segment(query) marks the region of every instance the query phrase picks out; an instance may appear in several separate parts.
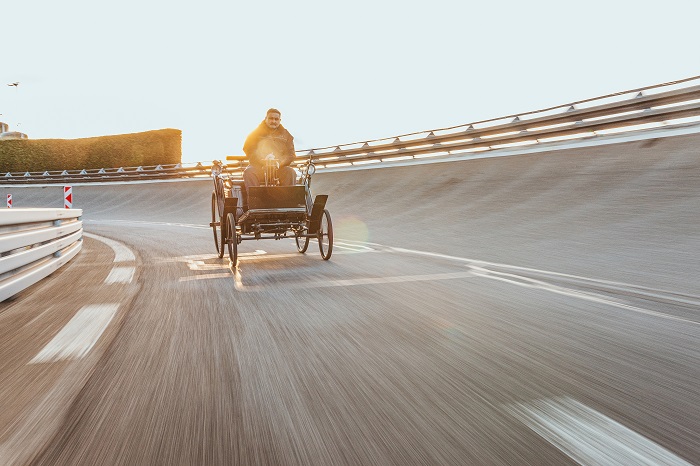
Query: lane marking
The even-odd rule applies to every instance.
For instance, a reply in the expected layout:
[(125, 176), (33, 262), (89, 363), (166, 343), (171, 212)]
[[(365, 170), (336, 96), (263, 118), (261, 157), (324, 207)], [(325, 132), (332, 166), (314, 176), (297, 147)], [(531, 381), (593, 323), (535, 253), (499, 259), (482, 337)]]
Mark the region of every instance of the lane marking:
[(121, 283), (131, 283), (135, 272), (135, 267), (114, 267), (106, 279), (104, 283), (106, 284)]
[[(625, 283), (591, 278), (537, 269), (490, 262), (429, 252), (390, 247), (388, 249), (395, 252), (425, 256), (465, 263), (475, 275), (484, 278), (498, 280), (519, 286), (531, 288), (537, 288), (564, 295), (605, 304), (643, 314), (661, 318), (699, 325), (700, 322), (627, 304), (592, 293), (588, 293), (548, 283), (520, 275), (489, 270), (484, 267), (490, 266), (514, 270), (526, 271), (546, 276), (574, 279), (579, 281), (617, 287), (617, 291), (625, 291), (625, 289), (634, 290), (640, 294), (652, 297), (660, 298), (685, 304), (698, 305), (691, 297), (681, 296), (677, 293), (641, 287)], [(667, 293), (666, 297), (658, 293)]]
[(68, 359), (76, 359), (84, 357), (96, 343), (118, 310), (120, 304), (114, 303), (89, 305), (82, 307), (51, 341), (31, 360), (29, 364), (51, 362)]
[(400, 283), (424, 281), (431, 281), (470, 278), (475, 276), (470, 270), (469, 272), (455, 272), (449, 273), (427, 274), (386, 277), (376, 277), (338, 280), (319, 281), (299, 285), (302, 287), (323, 288), (328, 287), (338, 287), (364, 285), (384, 284), (391, 283)]
[[(178, 281), (181, 282), (194, 281), (214, 279), (229, 279), (234, 278), (230, 272), (224, 273), (210, 273), (192, 276), (180, 277)], [(229, 266), (224, 268), (229, 269)]]
[[(682, 296), (678, 297), (679, 293), (670, 291), (639, 286), (627, 283), (593, 278), (569, 274), (538, 269), (480, 260), (447, 255), (444, 254), (400, 248), (390, 247), (388, 249), (395, 252), (410, 254), (421, 255), (471, 264), (485, 266), (490, 266), (536, 273), (549, 276), (568, 278), (592, 283), (615, 286), (619, 286), (644, 292), (653, 297), (665, 297), (660, 294), (653, 293), (660, 293), (674, 296), (673, 300), (689, 304), (697, 304), (700, 300), (700, 297)], [(697, 299), (698, 301), (693, 300), (693, 298)]]
[(108, 238), (93, 234), (89, 233), (83, 233), (84, 236), (100, 241), (108, 245), (113, 250), (115, 255), (114, 260), (115, 263), (122, 262), (126, 262), (135, 261), (135, 256), (133, 252), (126, 246), (122, 243)]
[(506, 282), (518, 286), (538, 289), (585, 300), (609, 305), (644, 314), (679, 321), (696, 325), (700, 325), (700, 322), (695, 321), (638, 307), (607, 298), (604, 298), (599, 295), (575, 290), (513, 274), (492, 271), (478, 267), (470, 267), (475, 276)]
[(124, 224), (138, 226), (170, 226), (188, 228), (209, 230), (213, 228), (206, 225), (198, 224), (190, 224), (174, 222), (155, 222), (149, 221), (127, 220), (89, 220), (86, 222), (93, 224)]
[(655, 465), (684, 466), (691, 464), (676, 455), (625, 426), (577, 401), (567, 397), (552, 399), (546, 399), (512, 405), (506, 408), (509, 412), (535, 432), (573, 460), (580, 464), (593, 465)]
[[(376, 249), (366, 245), (372, 243), (358, 244), (350, 241), (344, 240), (340, 241), (334, 239), (334, 248), (337, 247), (342, 249), (346, 249), (358, 252), (376, 252)], [(316, 244), (318, 244), (318, 240), (311, 240)]]
[[(288, 284), (283, 287), (291, 289), (302, 288), (317, 288), (338, 287), (381, 284), (444, 280), (470, 278), (475, 276), (473, 272), (459, 272), (432, 274), (402, 276), (361, 278), (338, 280), (328, 280)], [(260, 289), (268, 289), (268, 287), (260, 286), (249, 286), (243, 285), (239, 270), (236, 267), (233, 278), (231, 273), (214, 273), (183, 277), (180, 277), (179, 282), (213, 279), (229, 279), (234, 278), (237, 289), (253, 291)]]

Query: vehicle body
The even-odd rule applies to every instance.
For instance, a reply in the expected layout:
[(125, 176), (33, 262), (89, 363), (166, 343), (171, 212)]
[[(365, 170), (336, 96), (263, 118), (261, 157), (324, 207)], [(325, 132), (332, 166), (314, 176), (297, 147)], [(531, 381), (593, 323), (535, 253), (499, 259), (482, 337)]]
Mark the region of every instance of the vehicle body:
[[(211, 221), (217, 253), (222, 259), (227, 249), (232, 266), (237, 265), (238, 253), (238, 245), (247, 240), (295, 238), (298, 252), (305, 253), (312, 238), (317, 239), (321, 255), (324, 260), (330, 259), (333, 246), (333, 232), (330, 214), (325, 208), (328, 195), (318, 195), (312, 200), (310, 189), (311, 177), (316, 170), (310, 158), (300, 167), (301, 177), (295, 186), (279, 186), (276, 176), (277, 162), (272, 158), (268, 163), (263, 184), (247, 191), (243, 179), (234, 179), (227, 173), (224, 164), (219, 161), (213, 161), (212, 172), (214, 187), (212, 194)], [(243, 156), (228, 156), (227, 160), (244, 160)]]

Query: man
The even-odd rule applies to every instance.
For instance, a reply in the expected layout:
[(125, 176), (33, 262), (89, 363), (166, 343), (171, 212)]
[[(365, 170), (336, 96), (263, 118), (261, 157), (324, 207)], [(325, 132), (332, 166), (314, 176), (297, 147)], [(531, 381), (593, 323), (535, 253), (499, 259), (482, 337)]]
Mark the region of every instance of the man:
[(252, 186), (259, 186), (265, 178), (265, 161), (271, 153), (279, 162), (278, 177), (282, 186), (295, 185), (297, 174), (290, 164), (295, 158), (295, 152), (292, 135), (281, 125), (281, 112), (273, 107), (267, 111), (265, 120), (246, 138), (243, 149), (250, 163), (243, 174), (246, 189)]

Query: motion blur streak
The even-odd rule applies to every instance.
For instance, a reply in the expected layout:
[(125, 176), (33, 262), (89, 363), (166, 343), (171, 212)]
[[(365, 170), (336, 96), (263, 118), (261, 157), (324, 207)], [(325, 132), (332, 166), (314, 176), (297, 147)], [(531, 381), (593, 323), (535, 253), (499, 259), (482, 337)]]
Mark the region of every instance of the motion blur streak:
[[(115, 254), (102, 254), (103, 272), (86, 262), (100, 246), (89, 240), (77, 262), (48, 280), (56, 285), (56, 295), (45, 295), (45, 309), (24, 303), (46, 291), (44, 284), (0, 308), (0, 453), (36, 465), (226, 464), (347, 465), (392, 464), (572, 464), (621, 451), (654, 461), (700, 464), (700, 331), (698, 279), (700, 266), (700, 135), (685, 136), (526, 155), (346, 172), (317, 173), (313, 185), (315, 192), (329, 194), (328, 209), (334, 217), (340, 254), (322, 262), (315, 241), (302, 256), (292, 240), (241, 243), (238, 267), (216, 258), (210, 222), (211, 181), (73, 188), (89, 232), (124, 243), (135, 252), (137, 272), (131, 284), (105, 284)], [(108, 286), (136, 287), (137, 293), (125, 302), (97, 345), (105, 350), (78, 361), (26, 365), (79, 309)], [(55, 376), (59, 387), (73, 380), (66, 408), (45, 425), (33, 398), (9, 396), (25, 386), (42, 394), (50, 390), (50, 383), (31, 384), (39, 368)], [(61, 200), (60, 188), (12, 188), (15, 205), (54, 205)], [(76, 292), (70, 313), (60, 314), (75, 273), (92, 274), (98, 291)], [(19, 442), (13, 425), (44, 425), (43, 441)], [(91, 364), (84, 378), (66, 375), (77, 364)], [(535, 430), (535, 416), (547, 425)]]

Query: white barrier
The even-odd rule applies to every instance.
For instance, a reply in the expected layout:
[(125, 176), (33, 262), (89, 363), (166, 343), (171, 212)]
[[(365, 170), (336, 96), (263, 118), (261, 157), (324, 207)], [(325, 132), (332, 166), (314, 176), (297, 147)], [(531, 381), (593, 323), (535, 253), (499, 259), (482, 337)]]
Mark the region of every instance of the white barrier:
[(0, 302), (11, 297), (54, 272), (64, 265), (80, 251), (82, 246), (82, 209), (47, 209), (13, 209), (0, 212)]

